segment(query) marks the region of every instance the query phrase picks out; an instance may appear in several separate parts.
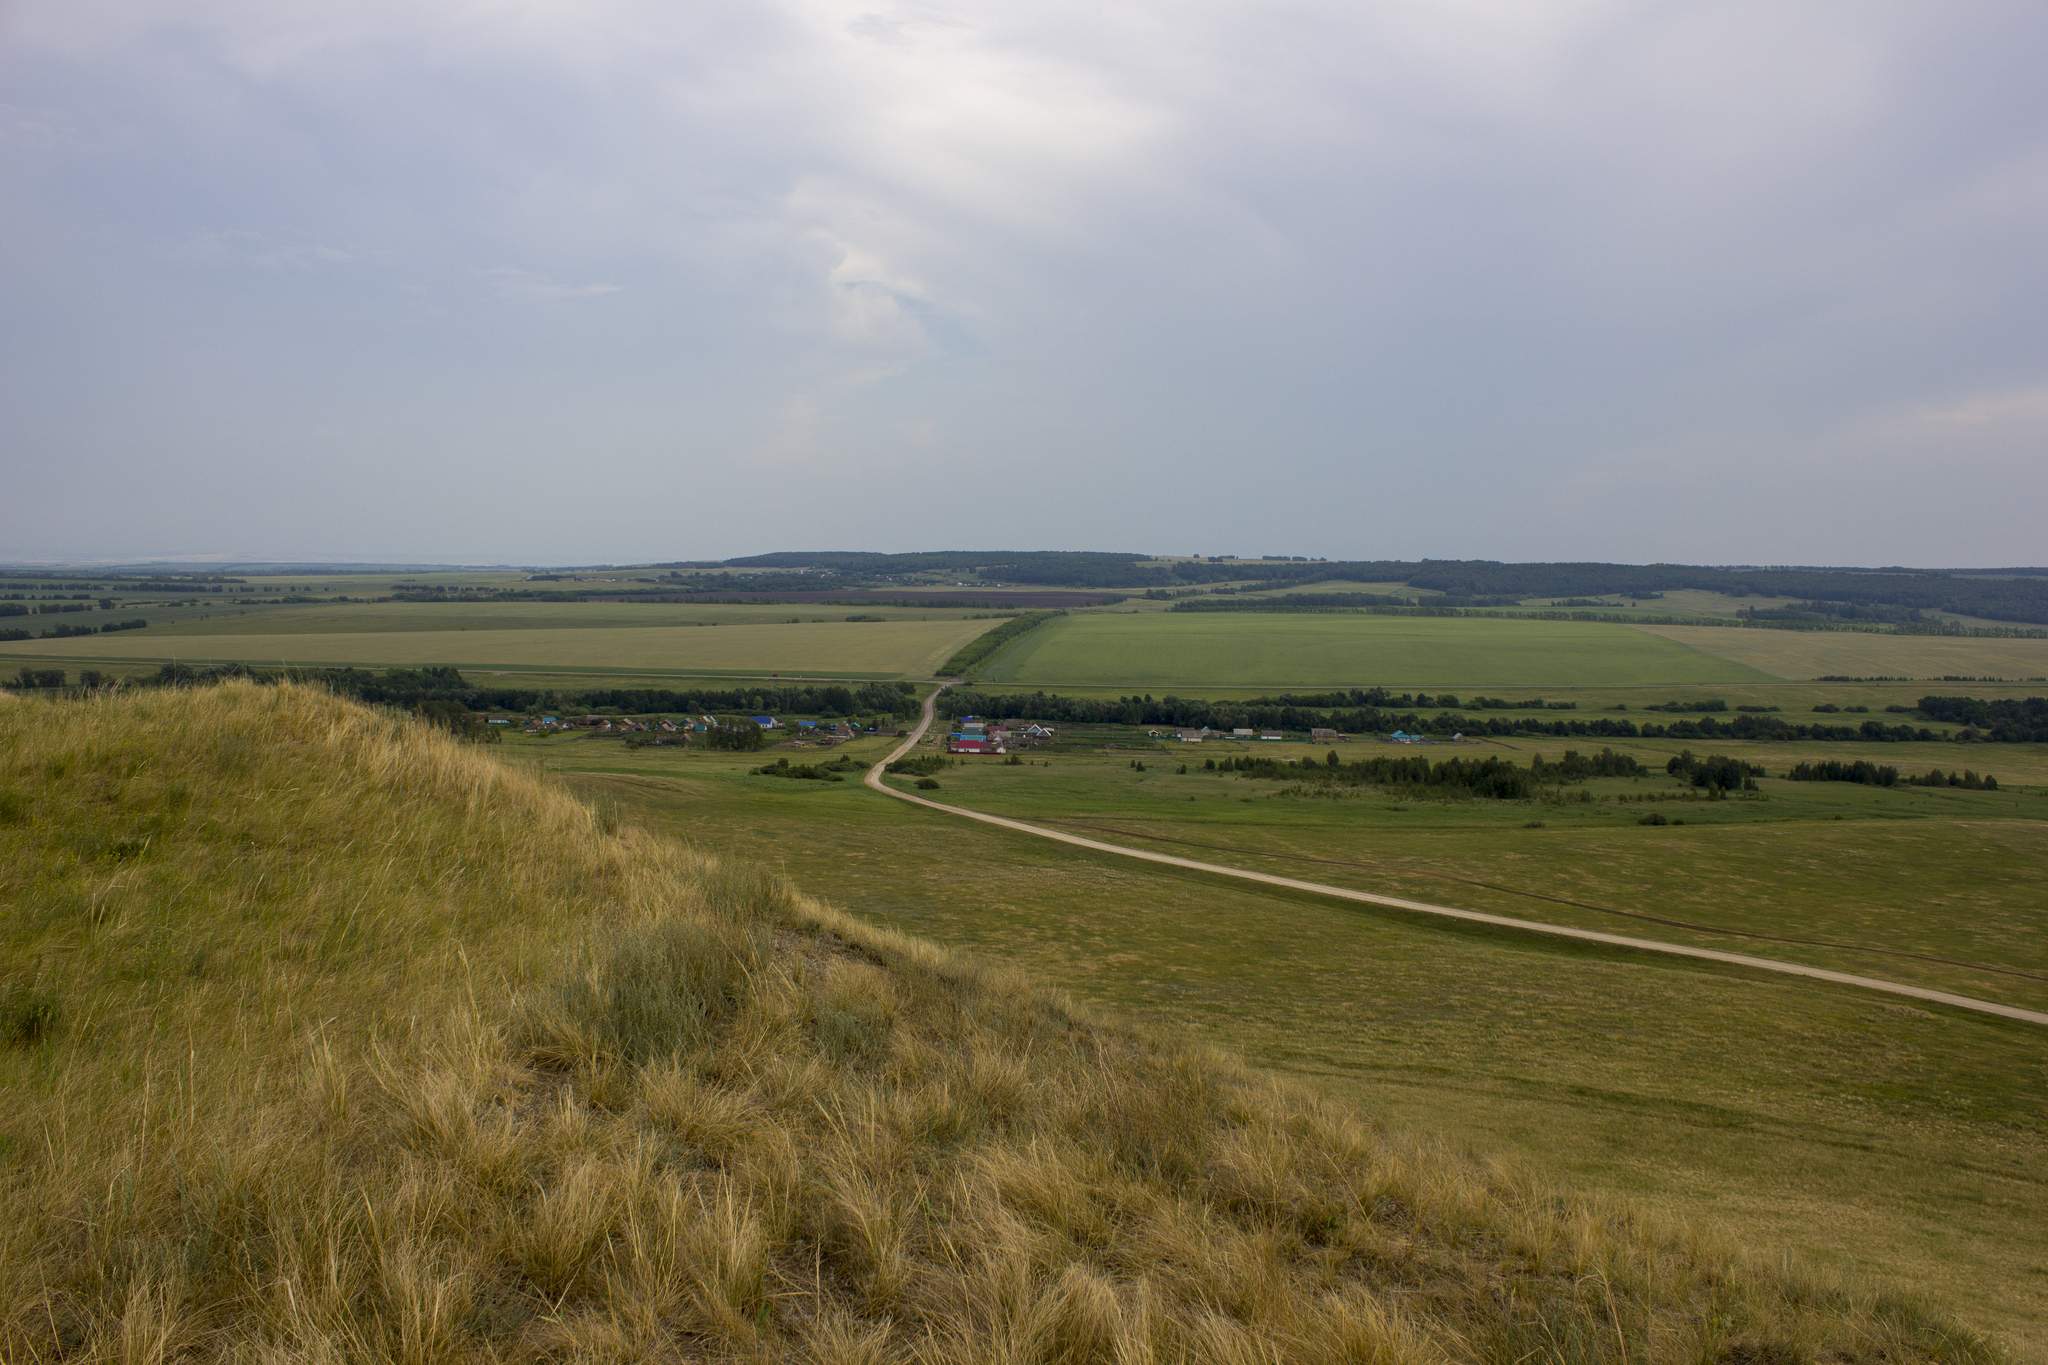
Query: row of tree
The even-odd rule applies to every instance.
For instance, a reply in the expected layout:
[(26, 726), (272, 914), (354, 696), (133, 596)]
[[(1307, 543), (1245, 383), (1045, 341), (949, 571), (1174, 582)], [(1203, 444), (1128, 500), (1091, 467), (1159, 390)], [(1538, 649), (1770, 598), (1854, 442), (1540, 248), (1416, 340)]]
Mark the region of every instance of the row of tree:
[(951, 689), (941, 700), (947, 715), (973, 714), (993, 719), (1030, 719), (1053, 723), (1299, 731), (1320, 727), (1356, 734), (1389, 734), (1396, 730), (1432, 736), (1597, 738), (1608, 739), (1705, 739), (1929, 742), (1944, 740), (2018, 742), (2024, 732), (2016, 721), (1982, 729), (1969, 727), (1952, 736), (1921, 726), (1872, 720), (1853, 725), (1794, 722), (1772, 713), (1743, 713), (1724, 721), (1711, 714), (1661, 723), (1636, 721), (1620, 716), (1562, 719), (1438, 712), (1429, 715), (1381, 708), (1397, 701), (1382, 689), (1222, 701), (1144, 695), (1109, 700), (1071, 697), (1043, 692), (994, 694), (974, 689)]
[[(614, 711), (638, 714), (782, 714), (838, 718), (875, 715), (905, 720), (919, 714), (919, 699), (914, 685), (903, 682), (875, 682), (858, 685), (818, 684), (732, 688), (605, 688), (545, 690), (473, 685), (454, 667), (395, 668), (379, 671), (355, 668), (258, 670), (239, 663), (203, 668), (185, 664), (164, 664), (140, 686), (192, 686), (244, 677), (259, 682), (295, 681), (319, 684), (368, 704), (396, 706), (423, 713), (426, 703), (438, 703), (435, 714), (451, 710), (529, 714)], [(59, 688), (66, 685), (63, 670), (24, 670), (15, 687)], [(80, 676), (82, 686), (98, 686), (104, 681), (96, 670)]]
[(1917, 709), (1932, 719), (1965, 726), (1981, 733), (1982, 737), (1997, 742), (2048, 742), (2048, 698), (2038, 697), (1986, 700), (1970, 697), (1948, 696), (1924, 696), (1917, 702)]
[(1496, 799), (1527, 799), (1543, 787), (1584, 781), (1594, 777), (1639, 777), (1649, 773), (1634, 757), (1603, 748), (1598, 754), (1586, 755), (1567, 749), (1561, 762), (1548, 762), (1538, 754), (1525, 769), (1495, 755), (1477, 759), (1457, 758), (1433, 762), (1423, 755), (1378, 756), (1346, 761), (1332, 748), (1321, 761), (1312, 757), (1290, 760), (1258, 755), (1205, 760), (1204, 769), (1270, 780), (1302, 780), (1345, 786), (1371, 785), (1399, 789), (1454, 788), (1474, 796)]
[(1211, 760), (1219, 771), (1240, 773), (1252, 779), (1301, 780), (1337, 786), (1371, 785), (1396, 790), (1410, 790), (1419, 794), (1444, 789), (1469, 796), (1493, 799), (1526, 799), (1535, 795), (1543, 784), (1530, 769), (1520, 767), (1511, 761), (1494, 756), (1476, 759), (1456, 758), (1433, 763), (1423, 756), (1386, 756), (1343, 763), (1334, 749), (1323, 762), (1307, 757), (1295, 762), (1261, 755)]
[(1845, 762), (1838, 760), (1804, 761), (1795, 764), (1787, 774), (1789, 780), (1807, 782), (1845, 782), (1884, 787), (1895, 787), (1900, 781), (1899, 769), (1891, 765), (1880, 765), (1864, 760)]
[(1890, 788), (1901, 784), (1926, 787), (1949, 787), (1972, 790), (1999, 790), (1996, 778), (1988, 774), (1982, 776), (1971, 770), (1944, 771), (1936, 767), (1923, 776), (1901, 776), (1899, 768), (1891, 765), (1880, 765), (1864, 760), (1849, 762), (1836, 760), (1798, 762), (1787, 773), (1788, 780), (1816, 782), (1844, 782)]
[(985, 661), (1022, 635), (1065, 613), (1061, 611), (1041, 611), (1025, 613), (1012, 618), (970, 641), (949, 658), (940, 670), (942, 676), (956, 676)]
[(1908, 777), (1904, 780), (1910, 785), (1929, 787), (1950, 787), (1974, 790), (1998, 790), (1998, 783), (1994, 776), (1986, 774), (1980, 777), (1976, 772), (1968, 770), (1953, 770), (1946, 773), (1935, 767), (1923, 776)]

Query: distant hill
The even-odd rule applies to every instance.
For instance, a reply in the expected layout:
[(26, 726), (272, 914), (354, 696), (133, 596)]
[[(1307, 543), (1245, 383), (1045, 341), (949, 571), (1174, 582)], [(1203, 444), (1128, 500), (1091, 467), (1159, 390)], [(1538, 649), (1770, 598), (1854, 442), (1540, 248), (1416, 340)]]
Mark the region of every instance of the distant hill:
[(1095, 1015), (1011, 972), (837, 915), (761, 868), (712, 862), (427, 728), (310, 688), (242, 684), (0, 703), (0, 1358), (21, 1361), (716, 1359), (831, 1361), (1789, 1362), (1993, 1362), (1991, 1348), (1938, 1313), (1728, 1247), (1635, 1207), (1590, 1200), (1292, 1093), (1220, 1059)]
[(1585, 562), (1511, 563), (1466, 560), (1378, 561), (1184, 559), (1161, 561), (1133, 552), (949, 551), (911, 554), (848, 552), (780, 552), (696, 566), (654, 566), (681, 573), (685, 567), (786, 575), (789, 585), (817, 583), (798, 573), (821, 574), (850, 583), (949, 571), (1007, 583), (1112, 589), (1141, 589), (1236, 583), (1279, 586), (1329, 580), (1403, 584), (1456, 598), (1499, 599), (1647, 596), (1691, 588), (1742, 596), (1798, 599), (1817, 616), (1867, 617), (1873, 609), (1945, 612), (1997, 621), (2048, 623), (2048, 568), (1948, 569), (1632, 565)]
[[(1793, 599), (1791, 606), (1759, 607), (1759, 617), (1790, 612), (1796, 621), (1915, 621), (1918, 613), (1945, 613), (2001, 622), (2048, 624), (2048, 568), (1961, 569), (1638, 565), (1585, 562), (1508, 563), (1482, 560), (1340, 561), (1277, 556), (1251, 560), (1157, 557), (1136, 552), (993, 550), (893, 554), (855, 551), (784, 551), (720, 561), (686, 561), (536, 573), (524, 584), (466, 582), (454, 590), (430, 581), (393, 589), (400, 597), (440, 599), (453, 591), (472, 600), (586, 598), (651, 599), (670, 594), (768, 594), (823, 601), (841, 593), (1022, 586), (1061, 590), (1133, 591), (1213, 588), (1225, 584), (1261, 591), (1326, 581), (1400, 585), (1442, 595), (1436, 605), (1496, 605), (1528, 599), (1552, 599), (1575, 605), (1596, 598), (1651, 598), (1670, 591), (1705, 590), (1742, 598)], [(0, 587), (28, 590), (87, 579), (111, 590), (210, 591), (271, 574), (302, 576), (404, 571), (430, 575), (453, 566), (223, 565), (163, 567), (131, 566), (0, 568)]]

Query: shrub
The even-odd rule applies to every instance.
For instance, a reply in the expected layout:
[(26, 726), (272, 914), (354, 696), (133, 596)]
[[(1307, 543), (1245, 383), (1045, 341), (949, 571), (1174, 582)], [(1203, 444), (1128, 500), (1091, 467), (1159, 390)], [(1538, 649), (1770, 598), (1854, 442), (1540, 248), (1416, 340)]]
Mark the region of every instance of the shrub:
[(831, 770), (831, 765), (791, 764), (787, 756), (779, 758), (775, 763), (749, 770), (750, 774), (801, 780), (811, 780), (837, 782), (844, 780), (839, 774)]
[(920, 790), (939, 790), (941, 784), (935, 779), (927, 777), (917, 779), (915, 787)]

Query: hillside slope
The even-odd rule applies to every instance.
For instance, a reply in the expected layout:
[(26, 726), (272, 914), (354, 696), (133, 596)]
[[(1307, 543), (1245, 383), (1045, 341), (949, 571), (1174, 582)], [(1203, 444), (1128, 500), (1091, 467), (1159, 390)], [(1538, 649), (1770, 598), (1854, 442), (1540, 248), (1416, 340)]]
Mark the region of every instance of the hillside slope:
[(0, 1350), (13, 1361), (699, 1359), (874, 1361), (1738, 1362), (1996, 1360), (1992, 1347), (1934, 1312), (1747, 1255), (1627, 1207), (1586, 1200), (1279, 1089), (1229, 1063), (1089, 1014), (1014, 974), (859, 924), (754, 868), (718, 866), (435, 733), (309, 689), (235, 686), (55, 702), (0, 698)]

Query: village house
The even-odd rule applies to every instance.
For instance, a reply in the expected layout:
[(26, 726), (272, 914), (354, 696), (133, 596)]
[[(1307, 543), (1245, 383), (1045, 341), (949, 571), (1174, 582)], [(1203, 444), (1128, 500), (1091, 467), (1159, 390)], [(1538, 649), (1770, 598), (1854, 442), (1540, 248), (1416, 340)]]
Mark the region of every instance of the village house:
[(1346, 739), (1343, 735), (1333, 729), (1317, 727), (1311, 729), (1311, 742), (1326, 742), (1333, 743)]
[(998, 735), (992, 735), (986, 723), (972, 716), (967, 716), (960, 719), (957, 730), (949, 736), (946, 745), (947, 753), (999, 753), (1007, 752)]

